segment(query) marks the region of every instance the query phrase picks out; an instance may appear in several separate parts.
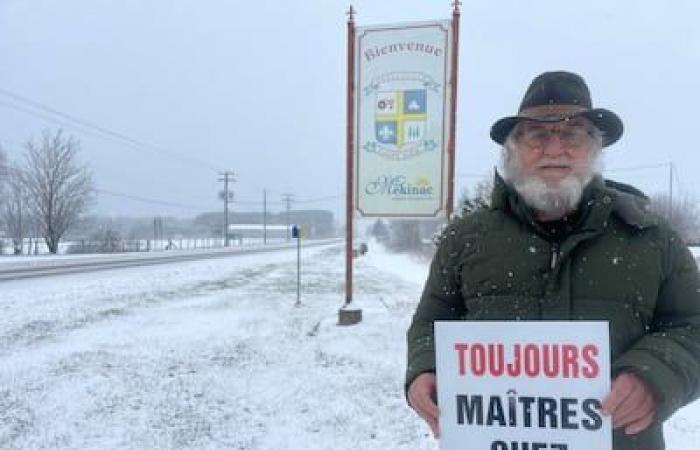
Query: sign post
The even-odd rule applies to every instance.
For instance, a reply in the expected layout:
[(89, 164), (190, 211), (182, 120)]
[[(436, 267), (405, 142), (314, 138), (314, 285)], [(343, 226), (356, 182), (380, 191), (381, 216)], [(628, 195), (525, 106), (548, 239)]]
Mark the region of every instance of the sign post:
[(450, 116), (448, 150), (449, 165), (448, 166), (448, 185), (446, 205), (446, 217), (448, 221), (452, 218), (454, 207), (454, 177), (456, 133), (456, 114), (458, 75), (459, 39), (459, 32), (460, 10), (461, 1), (455, 0), (453, 4), (452, 33), (450, 88)]
[(295, 238), (297, 242), (297, 297), (295, 305), (297, 307), (301, 306), (300, 286), (301, 286), (300, 264), (301, 258), (301, 242), (303, 234), (303, 225), (302, 227), (295, 225), (293, 225), (291, 230), (292, 234), (292, 238)]
[(471, 450), (612, 450), (611, 418), (601, 415), (601, 402), (610, 389), (610, 360), (608, 323), (591, 321), (560, 322), (524, 321), (467, 321), (463, 322), (436, 322), (435, 328), (438, 398), (440, 409), (441, 450), (463, 449), (467, 441)]
[(353, 290), (353, 229), (354, 207), (353, 197), (354, 185), (354, 149), (355, 138), (354, 134), (355, 106), (355, 26), (354, 17), (355, 11), (351, 5), (348, 12), (347, 33), (347, 78), (346, 133), (346, 218), (345, 275), (345, 301), (338, 313), (338, 325), (352, 325), (361, 321), (361, 310), (356, 309), (351, 306)]

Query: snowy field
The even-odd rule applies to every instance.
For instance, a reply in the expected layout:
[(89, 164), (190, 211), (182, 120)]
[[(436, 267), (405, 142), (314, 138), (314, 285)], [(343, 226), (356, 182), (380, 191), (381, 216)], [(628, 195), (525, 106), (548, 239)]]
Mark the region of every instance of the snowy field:
[[(337, 327), (337, 311), (343, 299), (344, 258), (340, 246), (304, 250), (302, 306), (295, 308), (296, 294), (295, 250), (258, 255), (4, 283), (0, 284), (0, 449), (438, 449), (426, 428), (405, 405), (402, 389), (405, 352), (405, 333), (428, 266), (384, 251), (372, 244), (369, 253), (355, 261), (356, 302), (363, 308), (364, 321), (353, 327)], [(666, 425), (668, 450), (700, 449), (700, 404), (694, 404), (677, 413)]]

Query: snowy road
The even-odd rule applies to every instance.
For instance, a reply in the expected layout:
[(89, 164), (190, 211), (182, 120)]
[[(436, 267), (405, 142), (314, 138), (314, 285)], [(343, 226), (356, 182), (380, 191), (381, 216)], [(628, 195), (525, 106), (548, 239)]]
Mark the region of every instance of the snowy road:
[[(56, 255), (34, 258), (24, 258), (10, 257), (0, 258), (0, 281), (7, 281), (67, 274), (132, 267), (193, 261), (215, 258), (229, 258), (233, 256), (243, 256), (253, 253), (261, 253), (278, 251), (282, 249), (296, 248), (296, 243), (280, 243), (269, 245), (257, 245), (245, 247), (232, 246), (227, 248), (191, 250), (176, 250), (164, 252), (143, 252), (69, 255)], [(307, 248), (341, 242), (341, 239), (307, 240), (304, 245)]]
[[(364, 322), (344, 329), (335, 325), (342, 298), (343, 263), (342, 246), (304, 250), (302, 307), (294, 307), (296, 295), (295, 251), (86, 274), (2, 283), (0, 302), (0, 449), (437, 449), (437, 445), (405, 405), (402, 390), (406, 330), (426, 272), (426, 266), (373, 248), (355, 263), (356, 300), (363, 308)], [(700, 405), (690, 405), (667, 423), (668, 450), (700, 449)]]

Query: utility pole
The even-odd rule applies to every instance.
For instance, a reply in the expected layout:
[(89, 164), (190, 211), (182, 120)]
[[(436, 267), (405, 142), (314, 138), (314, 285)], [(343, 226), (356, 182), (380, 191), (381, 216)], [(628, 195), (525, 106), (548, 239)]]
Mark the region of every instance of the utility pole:
[(289, 241), (290, 239), (290, 212), (291, 204), (294, 199), (294, 195), (290, 193), (285, 193), (281, 195), (282, 199), (286, 204), (286, 240)]
[(267, 202), (266, 190), (264, 188), (263, 193), (263, 244), (265, 245), (267, 242), (267, 235), (266, 231), (267, 219), (267, 212), (266, 208)]
[(163, 237), (163, 221), (162, 217), (154, 217), (154, 237), (153, 250), (155, 251), (157, 247), (156, 246), (160, 247), (161, 251), (164, 248), (162, 243)]
[(224, 218), (223, 235), (224, 247), (229, 247), (229, 242), (228, 235), (229, 237), (228, 228), (229, 224), (228, 217), (228, 205), (233, 199), (233, 191), (229, 191), (229, 182), (233, 183), (236, 181), (234, 177), (234, 172), (230, 171), (226, 171), (220, 174), (223, 176), (217, 180), (224, 183), (224, 189), (220, 196), (224, 202)]

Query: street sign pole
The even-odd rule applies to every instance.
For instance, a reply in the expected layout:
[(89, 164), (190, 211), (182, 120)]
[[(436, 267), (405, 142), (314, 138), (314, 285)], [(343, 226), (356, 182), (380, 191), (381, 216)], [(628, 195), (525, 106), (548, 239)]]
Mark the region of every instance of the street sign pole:
[(297, 301), (295, 306), (301, 306), (300, 292), (301, 276), (300, 271), (301, 249), (301, 234), (299, 229), (297, 227)]
[(301, 297), (300, 293), (301, 289), (301, 271), (300, 267), (301, 255), (301, 241), (303, 233), (303, 227), (296, 225), (292, 225), (291, 230), (292, 238), (295, 238), (297, 241), (297, 297), (295, 305), (297, 307), (301, 306)]

